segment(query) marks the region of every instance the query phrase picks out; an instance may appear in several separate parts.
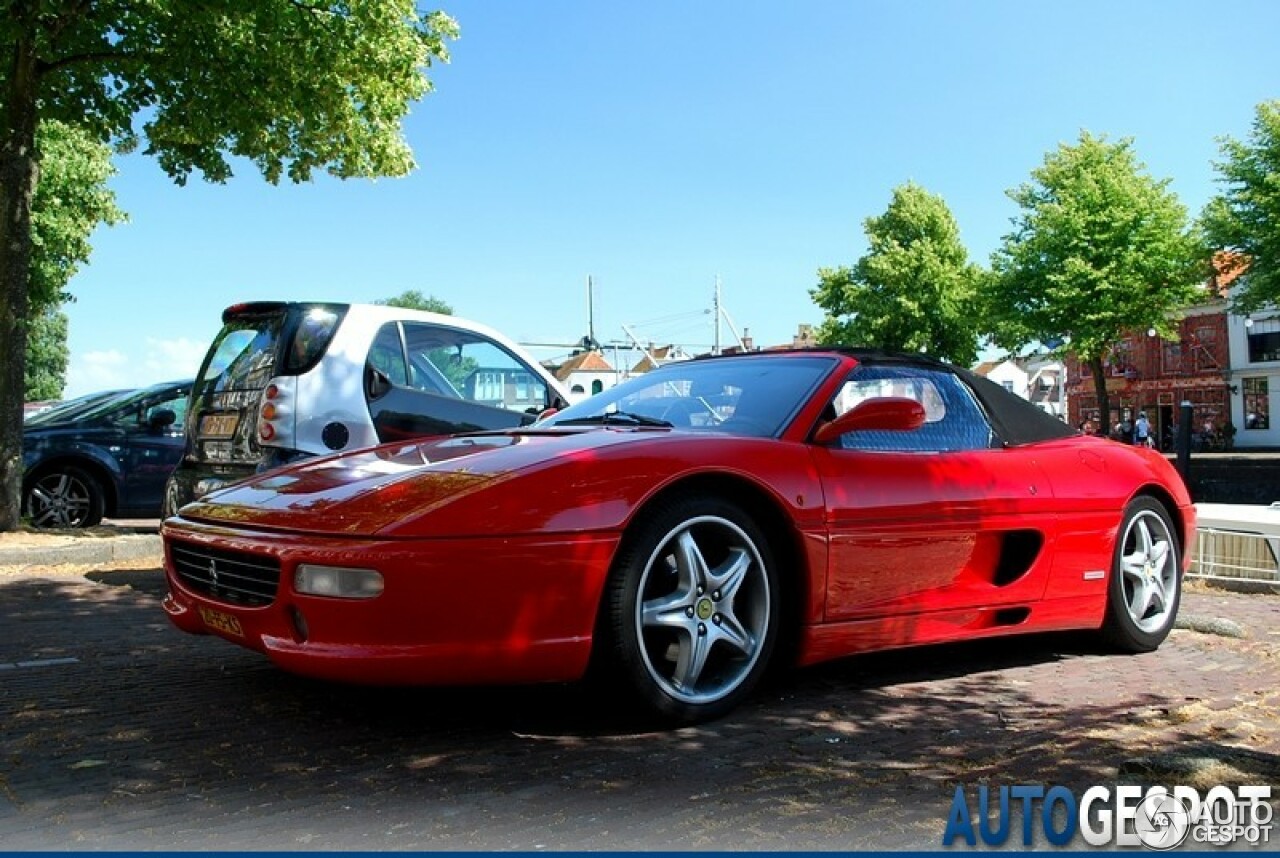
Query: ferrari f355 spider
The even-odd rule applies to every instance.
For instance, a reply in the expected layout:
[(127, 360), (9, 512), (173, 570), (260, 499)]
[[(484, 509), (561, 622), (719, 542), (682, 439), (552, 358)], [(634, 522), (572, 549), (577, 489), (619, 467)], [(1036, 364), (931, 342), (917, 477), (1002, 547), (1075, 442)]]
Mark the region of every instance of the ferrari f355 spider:
[(386, 684), (561, 682), (595, 674), (617, 684), (654, 715), (686, 724), (721, 716), (743, 700), (765, 673), (871, 650), (1037, 631), (1095, 628), (1120, 652), (1152, 651), (1164, 640), (1174, 621), (1195, 516), (1186, 487), (1166, 459), (1153, 451), (1083, 434), (980, 376), (924, 357), (825, 349), (716, 357), (669, 364), (525, 427), (390, 444), (297, 463), (256, 476), (187, 505), (163, 524), (169, 592), (163, 606), (177, 627), (259, 650), (285, 670), (334, 680)]

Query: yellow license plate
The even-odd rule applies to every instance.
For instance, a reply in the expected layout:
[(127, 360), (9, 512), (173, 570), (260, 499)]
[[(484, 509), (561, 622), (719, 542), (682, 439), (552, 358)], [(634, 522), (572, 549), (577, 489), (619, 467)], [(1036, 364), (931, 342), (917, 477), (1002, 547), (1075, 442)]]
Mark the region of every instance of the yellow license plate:
[(243, 637), (244, 633), (238, 618), (223, 612), (197, 605), (202, 621), (211, 629), (239, 637)]
[(239, 419), (239, 414), (209, 414), (202, 417), (199, 424), (198, 433), (201, 437), (228, 438), (234, 435)]

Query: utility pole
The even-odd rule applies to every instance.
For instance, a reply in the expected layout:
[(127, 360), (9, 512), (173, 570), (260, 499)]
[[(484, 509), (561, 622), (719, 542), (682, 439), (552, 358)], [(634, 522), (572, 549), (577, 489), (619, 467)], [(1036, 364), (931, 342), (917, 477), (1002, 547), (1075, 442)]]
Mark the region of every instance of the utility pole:
[(721, 351), (720, 344), (720, 325), (721, 303), (721, 286), (720, 277), (717, 273), (715, 280), (715, 284), (713, 302), (714, 330), (713, 355), (719, 355)]
[(588, 325), (589, 349), (595, 349), (597, 340), (594, 335), (594, 294), (593, 279), (591, 275), (587, 275)]

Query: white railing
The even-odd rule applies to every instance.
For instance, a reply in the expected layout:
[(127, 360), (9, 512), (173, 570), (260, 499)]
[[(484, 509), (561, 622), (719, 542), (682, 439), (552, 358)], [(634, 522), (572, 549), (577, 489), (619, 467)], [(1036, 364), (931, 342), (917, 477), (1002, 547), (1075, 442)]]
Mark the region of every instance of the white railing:
[(1201, 527), (1198, 531), (1188, 576), (1214, 580), (1253, 581), (1280, 585), (1280, 537), (1259, 533), (1224, 530), (1212, 527)]

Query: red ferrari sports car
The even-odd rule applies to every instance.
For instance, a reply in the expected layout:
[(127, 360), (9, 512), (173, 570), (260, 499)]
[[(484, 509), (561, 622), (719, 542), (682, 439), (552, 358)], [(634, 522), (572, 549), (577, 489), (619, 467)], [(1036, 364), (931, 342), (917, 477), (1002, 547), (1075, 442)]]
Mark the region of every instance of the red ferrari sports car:
[(348, 682), (438, 684), (568, 681), (592, 672), (617, 683), (654, 714), (679, 723), (718, 717), (740, 702), (770, 666), (803, 665), (867, 650), (1045, 630), (1098, 629), (1119, 651), (1148, 651), (1160, 645), (1172, 626), (1196, 516), (1184, 484), (1165, 458), (1152, 451), (1080, 434), (984, 378), (923, 357), (844, 350), (799, 350), (699, 359), (664, 366), (526, 427), (395, 444), (296, 463), (210, 494), (163, 523), (169, 593), (163, 606), (179, 629), (221, 637), (263, 653), (285, 670)]

